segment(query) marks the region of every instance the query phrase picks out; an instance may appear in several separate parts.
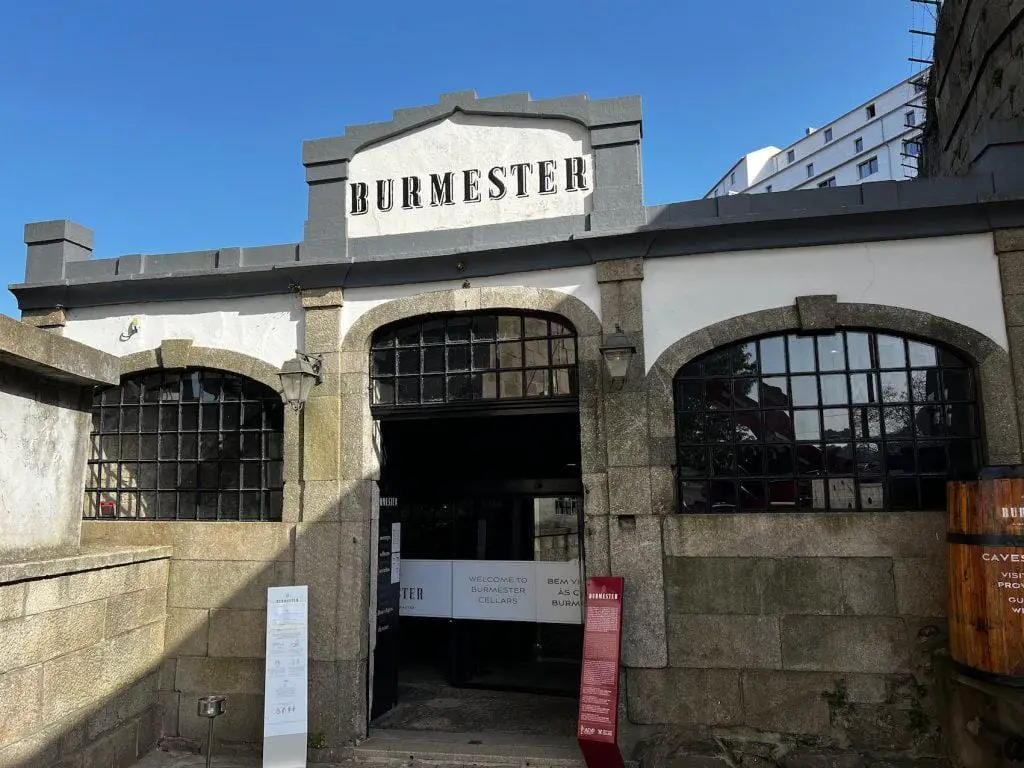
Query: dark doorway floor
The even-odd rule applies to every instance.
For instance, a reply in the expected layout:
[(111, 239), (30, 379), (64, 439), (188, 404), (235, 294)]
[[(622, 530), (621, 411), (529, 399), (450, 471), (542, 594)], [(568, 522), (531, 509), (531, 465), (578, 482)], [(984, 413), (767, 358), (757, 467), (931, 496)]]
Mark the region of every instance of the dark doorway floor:
[(395, 729), (442, 732), (523, 733), (573, 738), (576, 729), (577, 701), (570, 697), (449, 687), (441, 682), (400, 682), (397, 706), (370, 724), (373, 729)]

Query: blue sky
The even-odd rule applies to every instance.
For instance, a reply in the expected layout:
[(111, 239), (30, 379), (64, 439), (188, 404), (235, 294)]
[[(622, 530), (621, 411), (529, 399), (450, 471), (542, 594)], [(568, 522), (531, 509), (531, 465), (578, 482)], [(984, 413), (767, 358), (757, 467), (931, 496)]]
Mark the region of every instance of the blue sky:
[[(298, 241), (307, 204), (300, 156), (301, 140), (339, 134), (346, 124), (388, 119), (395, 108), (433, 103), (442, 92), (471, 89), (484, 96), (527, 90), (536, 98), (587, 92), (591, 99), (637, 93), (643, 98), (646, 203), (653, 204), (699, 197), (742, 153), (767, 144), (787, 145), (809, 125), (820, 125), (911, 74), (911, 0), (860, 0), (856, 3), (732, 0), (728, 2), (566, 1), (327, 2), (75, 0), (9, 3), (0, 30), (0, 281), (5, 285), (24, 279), (23, 223), (68, 217), (95, 230), (95, 257)], [(1, 292), (0, 313), (17, 314), (13, 295)]]

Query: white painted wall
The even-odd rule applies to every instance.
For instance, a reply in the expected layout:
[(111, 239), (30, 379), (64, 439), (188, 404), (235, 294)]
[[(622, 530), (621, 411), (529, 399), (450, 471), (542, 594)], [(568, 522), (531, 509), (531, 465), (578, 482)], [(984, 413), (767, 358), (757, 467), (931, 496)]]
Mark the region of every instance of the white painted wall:
[[(352, 238), (468, 227), (583, 214), (590, 210), (594, 173), (588, 130), (580, 124), (565, 119), (536, 119), (497, 117), (457, 113), (445, 119), (362, 150), (349, 163), (349, 183), (367, 183), (370, 212), (355, 216), (346, 211), (348, 234)], [(517, 198), (515, 180), (510, 172), (504, 176), (509, 191), (498, 201), (489, 197), (488, 171), (495, 166), (507, 167), (517, 163), (534, 163), (533, 172), (527, 176), (529, 196)], [(430, 173), (442, 174), (454, 171), (455, 204), (430, 207)], [(565, 158), (584, 156), (588, 191), (566, 191)], [(406, 210), (401, 207), (402, 182), (404, 176), (417, 176), (422, 180), (423, 208)], [(394, 208), (383, 213), (374, 210), (377, 179), (394, 179)], [(538, 194), (537, 161), (556, 160), (554, 193)], [(478, 169), (480, 202), (464, 202), (463, 170)]]
[[(68, 311), (65, 336), (118, 356), (156, 348), (166, 339), (192, 339), (195, 345), (236, 351), (262, 360), (278, 367), (285, 361), (293, 357), (302, 344), (304, 315), (298, 294), (289, 294), (233, 299), (159, 302), (76, 308)], [(133, 317), (139, 320), (139, 332), (121, 341)]]
[(88, 414), (73, 409), (70, 400), (57, 405), (41, 403), (19, 392), (0, 391), (0, 547), (0, 553), (77, 546), (79, 542), (84, 464), (84, 448), (89, 422)]
[(977, 235), (805, 248), (766, 250), (648, 259), (643, 284), (643, 312), (648, 370), (667, 347), (683, 337), (712, 324), (754, 311), (793, 305), (798, 295), (836, 294), (839, 301), (881, 304), (923, 311), (969, 326), (1008, 349), (997, 261), (990, 233)]
[[(600, 292), (598, 287), (595, 266), (586, 266), (471, 279), (473, 288), (508, 286), (546, 288), (570, 295), (585, 303), (600, 319)], [(381, 287), (345, 289), (341, 333), (343, 339), (356, 321), (370, 309), (395, 299), (443, 290), (461, 289), (462, 281), (441, 282)]]

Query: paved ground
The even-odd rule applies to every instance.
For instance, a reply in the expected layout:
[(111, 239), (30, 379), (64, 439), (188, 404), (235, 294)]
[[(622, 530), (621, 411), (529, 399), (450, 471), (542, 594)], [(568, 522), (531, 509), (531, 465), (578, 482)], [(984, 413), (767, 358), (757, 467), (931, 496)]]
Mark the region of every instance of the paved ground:
[[(171, 752), (166, 752), (155, 750), (136, 763), (134, 768), (205, 768), (207, 759), (203, 756), (185, 753)], [(215, 768), (257, 768), (261, 765), (257, 758), (221, 758), (215, 757), (212, 763)]]

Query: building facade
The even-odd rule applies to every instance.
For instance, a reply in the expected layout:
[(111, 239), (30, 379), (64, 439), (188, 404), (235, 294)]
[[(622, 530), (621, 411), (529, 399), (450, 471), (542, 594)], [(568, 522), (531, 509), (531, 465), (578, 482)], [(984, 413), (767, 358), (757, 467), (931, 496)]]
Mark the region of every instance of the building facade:
[(804, 137), (783, 149), (771, 146), (754, 151), (744, 156), (718, 180), (704, 197), (708, 198), (732, 194), (774, 192), (851, 185), (879, 181), (900, 181), (916, 177), (922, 128), (925, 121), (925, 97), (929, 69), (905, 80), (818, 129), (808, 128)]
[[(481, 675), (564, 677), (571, 692), (579, 656), (579, 579), (609, 573), (625, 577), (622, 708), (626, 738), (650, 750), (713, 728), (749, 728), (777, 739), (936, 755), (941, 711), (935, 694), (945, 623), (944, 482), (991, 464), (1020, 464), (1024, 379), (1015, 342), (1024, 322), (1024, 191), (999, 177), (876, 184), (763, 196), (729, 196), (651, 207), (642, 204), (640, 100), (485, 98), (464, 92), (304, 146), (310, 211), (301, 243), (93, 260), (90, 230), (67, 221), (28, 224), (26, 282), (12, 287), (26, 322), (119, 357), (121, 384), (96, 390), (83, 506), (85, 542), (171, 547), (159, 696), (164, 736), (200, 740), (206, 732), (194, 699), (212, 690), (232, 702), (218, 729), (223, 738), (256, 744), (261, 737), (266, 586), (305, 584), (310, 588), (309, 725), (332, 745), (360, 739), (395, 702), (414, 646), (454, 684), (490, 685)], [(322, 360), (322, 375), (300, 411), (281, 403), (278, 372), (297, 350)], [(506, 587), (523, 592), (471, 592), (470, 604), (427, 600), (433, 584), (452, 595), (467, 584)], [(624, 377), (613, 377), (604, 355), (622, 332), (633, 352)]]

